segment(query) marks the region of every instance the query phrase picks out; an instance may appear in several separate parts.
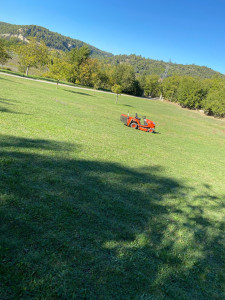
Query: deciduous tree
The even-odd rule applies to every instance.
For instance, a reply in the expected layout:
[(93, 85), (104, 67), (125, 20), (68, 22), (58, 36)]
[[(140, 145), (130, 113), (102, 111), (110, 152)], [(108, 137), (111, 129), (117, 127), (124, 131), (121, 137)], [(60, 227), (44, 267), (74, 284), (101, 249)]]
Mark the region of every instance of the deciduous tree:
[(116, 99), (115, 103), (117, 104), (118, 100), (118, 95), (122, 93), (122, 87), (120, 85), (116, 84), (113, 86), (112, 87), (112, 92), (116, 93)]
[(205, 97), (207, 93), (207, 90), (205, 89), (203, 84), (200, 79), (195, 78), (187, 76), (183, 77), (179, 86), (177, 90), (177, 98), (181, 106), (193, 109), (201, 108), (202, 104), (202, 101)]
[(72, 69), (72, 65), (70, 64), (66, 61), (61, 58), (60, 58), (57, 57), (53, 58), (49, 64), (49, 72), (48, 72), (44, 75), (57, 80), (57, 87), (58, 89), (58, 84), (60, 80), (69, 80), (69, 78), (71, 75)]
[(69, 58), (71, 63), (75, 63), (79, 65), (80, 65), (87, 60), (90, 55), (90, 50), (88, 46), (85, 45), (79, 48), (77, 47), (73, 49), (69, 52)]
[[(80, 83), (81, 78), (80, 77), (80, 69), (82, 64), (84, 69), (84, 67), (85, 62), (88, 60), (88, 59), (90, 55), (90, 49), (88, 48), (89, 47), (85, 45), (79, 48), (78, 47), (71, 50), (68, 54), (68, 61), (73, 65), (73, 69), (71, 75), (71, 82), (76, 83)], [(85, 71), (86, 70), (82, 70), (83, 74)]]
[(177, 91), (180, 83), (182, 79), (182, 77), (178, 76), (170, 76), (172, 77), (168, 77), (164, 79), (163, 80), (161, 86), (162, 94), (163, 98), (164, 98), (173, 102), (175, 102), (178, 100), (177, 97)]
[(2, 40), (0, 40), (0, 62), (2, 66), (8, 61), (11, 57), (8, 53), (6, 49)]
[(30, 67), (34, 67), (37, 68), (37, 67), (46, 65), (48, 62), (48, 49), (44, 42), (37, 43), (36, 39), (35, 38), (31, 38), (28, 44), (19, 46), (16, 50), (19, 56), (19, 62), (22, 67), (26, 70), (26, 76), (28, 75), (29, 69)]
[(122, 91), (125, 93), (136, 95), (140, 95), (140, 90), (139, 83), (136, 79), (134, 68), (131, 66), (126, 64), (122, 64), (115, 67), (114, 68), (111, 75), (111, 84), (114, 85), (116, 84), (121, 86), (122, 87)]
[(202, 105), (205, 112), (210, 115), (214, 115), (218, 117), (225, 117), (225, 85), (222, 89), (218, 90), (212, 89), (207, 96)]
[(147, 75), (145, 76), (141, 76), (139, 82), (140, 80), (141, 87), (144, 91), (144, 94), (147, 98), (148, 96), (155, 97), (156, 97), (160, 95), (160, 89), (159, 76), (157, 75)]

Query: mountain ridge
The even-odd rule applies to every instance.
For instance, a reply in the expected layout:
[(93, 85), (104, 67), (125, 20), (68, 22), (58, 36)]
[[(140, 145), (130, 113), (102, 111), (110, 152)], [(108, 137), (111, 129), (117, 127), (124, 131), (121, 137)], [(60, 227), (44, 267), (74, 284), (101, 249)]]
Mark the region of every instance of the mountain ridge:
[(80, 47), (86, 44), (90, 48), (92, 56), (95, 57), (109, 57), (113, 55), (113, 54), (99, 49), (89, 44), (79, 40), (68, 37), (56, 32), (51, 31), (44, 27), (36, 25), (18, 25), (2, 22), (0, 22), (0, 36), (4, 38), (4, 37), (8, 38), (13, 37), (20, 39), (18, 40), (27, 41), (27, 37), (35, 37), (38, 41), (43, 40), (48, 47), (55, 49), (64, 51), (68, 51), (76, 47)]

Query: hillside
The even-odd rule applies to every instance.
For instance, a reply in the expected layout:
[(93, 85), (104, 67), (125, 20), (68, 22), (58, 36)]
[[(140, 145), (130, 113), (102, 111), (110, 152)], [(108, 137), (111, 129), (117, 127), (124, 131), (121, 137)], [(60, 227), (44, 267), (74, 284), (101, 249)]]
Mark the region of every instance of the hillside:
[[(224, 176), (225, 142), (224, 122), (200, 115), (169, 103), (120, 95), (119, 100), (115, 105), (115, 95), (60, 86), (57, 90), (56, 85), (7, 76), (0, 74), (0, 238), (1, 242), (0, 253), (1, 284), (0, 299), (91, 299), (95, 300), (116, 299), (169, 299), (225, 299), (225, 243), (224, 239), (225, 217), (224, 197), (225, 193)], [(137, 112), (141, 116), (145, 115), (155, 121), (158, 134), (150, 134), (124, 126), (120, 121), (120, 114), (129, 111), (131, 116)]]
[(76, 47), (80, 47), (84, 45), (88, 45), (91, 51), (92, 58), (93, 57), (99, 58), (104, 57), (109, 57), (113, 54), (97, 49), (97, 48), (82, 41), (61, 35), (61, 34), (51, 31), (43, 27), (34, 25), (15, 25), (7, 23), (0, 22), (0, 37), (9, 39), (10, 37), (14, 37), (20, 40), (26, 41), (27, 37), (36, 37), (38, 41), (43, 40), (48, 47), (60, 50), (67, 51), (71, 50), (71, 49)]
[(48, 47), (64, 51), (68, 51), (75, 47), (80, 47), (87, 44), (91, 50), (91, 56), (99, 59), (103, 59), (106, 63), (114, 65), (124, 63), (132, 65), (138, 74), (156, 74), (160, 76), (181, 75), (187, 75), (195, 77), (207, 78), (211, 78), (215, 76), (224, 77), (224, 75), (209, 68), (204, 66), (179, 64), (150, 59), (145, 58), (134, 54), (130, 55), (116, 55), (100, 50), (93, 46), (89, 45), (82, 41), (61, 35), (61, 34), (51, 31), (43, 27), (34, 25), (16, 25), (0, 22), (0, 37), (3, 38), (9, 39), (13, 37), (17, 39), (21, 42), (21, 40), (26, 42), (28, 37), (36, 37), (38, 41), (43, 40)]
[(200, 66), (192, 64), (193, 65), (188, 65), (178, 64), (170, 62), (165, 62), (161, 60), (157, 60), (149, 59), (139, 56), (133, 54), (131, 55), (116, 55), (111, 57), (105, 58), (105, 62), (111, 64), (117, 65), (123, 63), (132, 65), (135, 69), (136, 73), (143, 74), (155, 74), (161, 76), (180, 75), (182, 76), (186, 75), (196, 77), (207, 78), (211, 78), (215, 76), (224, 77), (221, 73), (215, 71), (210, 68), (204, 66)]

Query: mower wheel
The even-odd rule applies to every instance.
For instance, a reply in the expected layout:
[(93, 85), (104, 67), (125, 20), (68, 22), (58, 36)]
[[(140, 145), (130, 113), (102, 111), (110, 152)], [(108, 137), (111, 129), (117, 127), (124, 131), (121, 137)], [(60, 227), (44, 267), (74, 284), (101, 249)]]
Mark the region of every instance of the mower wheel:
[(148, 131), (149, 133), (153, 133), (155, 131), (153, 129), (149, 129)]
[(130, 127), (134, 129), (137, 129), (138, 128), (138, 124), (134, 122), (130, 124)]

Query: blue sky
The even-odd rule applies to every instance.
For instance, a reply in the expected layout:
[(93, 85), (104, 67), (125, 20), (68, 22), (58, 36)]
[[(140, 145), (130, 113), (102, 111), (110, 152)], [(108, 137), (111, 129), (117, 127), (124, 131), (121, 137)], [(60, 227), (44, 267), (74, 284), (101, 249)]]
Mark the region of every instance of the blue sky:
[(31, 1), (19, 0), (15, 1), (8, 0), (0, 4), (0, 21), (16, 24), (25, 25), (33, 24), (42, 26), (67, 36), (84, 41), (102, 50), (108, 51), (114, 54), (135, 54), (150, 58), (178, 63), (204, 65), (225, 74), (225, 0), (179, 0), (165, 0), (157, 1), (135, 0), (87, 1), (57, 1), (47, 0)]

